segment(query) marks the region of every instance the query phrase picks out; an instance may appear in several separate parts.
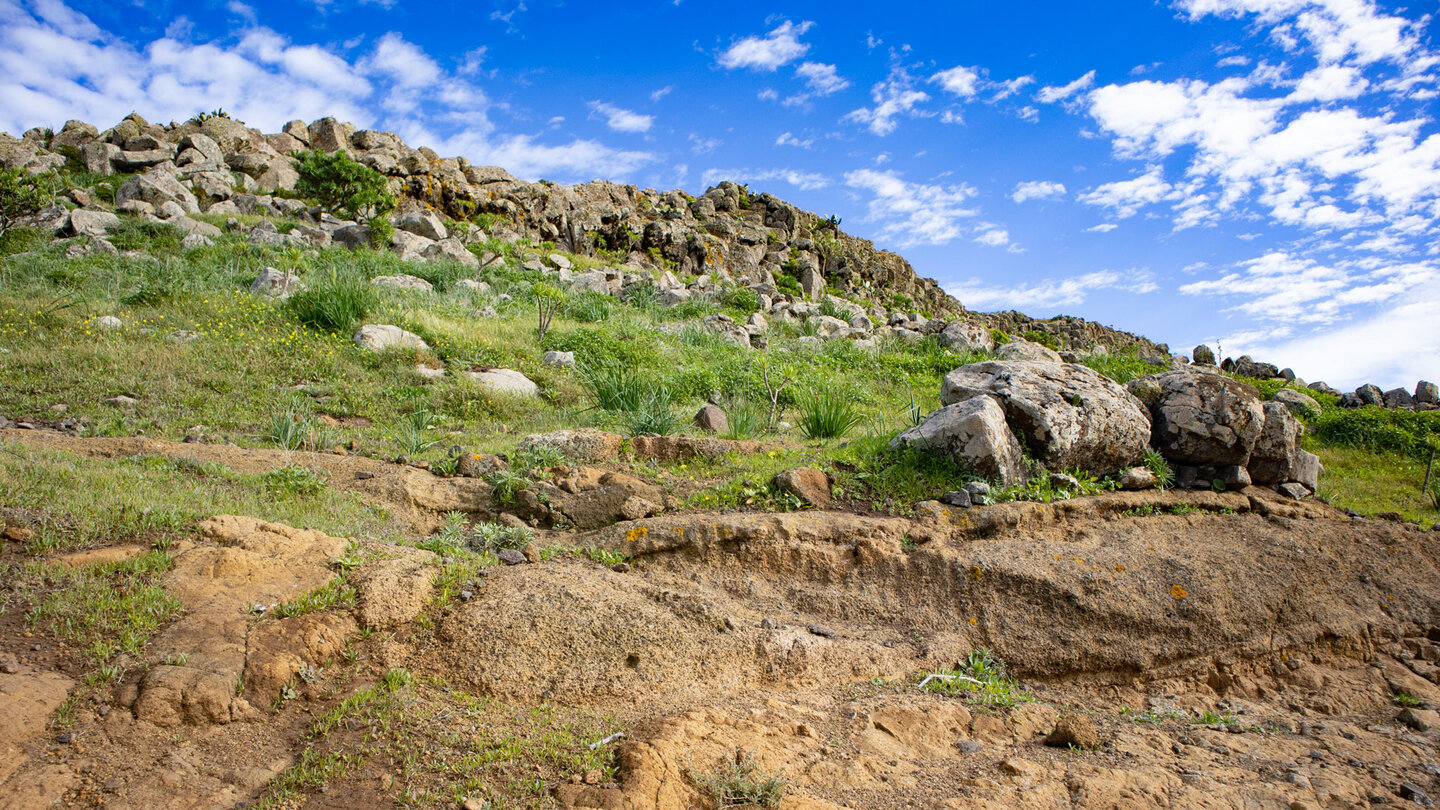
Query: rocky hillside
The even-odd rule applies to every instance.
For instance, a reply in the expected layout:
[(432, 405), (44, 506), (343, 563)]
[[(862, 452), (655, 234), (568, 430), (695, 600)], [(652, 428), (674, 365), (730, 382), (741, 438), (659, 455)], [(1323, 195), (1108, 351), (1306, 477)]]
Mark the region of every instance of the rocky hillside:
[[(176, 221), (187, 233), (208, 232), (176, 218), (175, 214), (306, 214), (306, 205), (288, 197), (298, 178), (291, 155), (313, 149), (331, 153), (341, 150), (384, 175), (400, 203), (394, 216), (402, 229), (391, 248), (406, 258), (464, 259), (463, 246), (447, 242), (441, 227), (404, 227), (404, 217), (432, 212), (438, 220), (481, 225), (463, 234), (466, 244), (497, 236), (508, 242), (549, 243), (571, 254), (613, 261), (621, 270), (649, 275), (667, 271), (697, 280), (688, 286), (747, 285), (774, 299), (783, 293), (814, 302), (830, 294), (862, 304), (862, 310), (883, 324), (894, 320), (891, 313), (923, 313), (937, 333), (965, 309), (932, 279), (919, 277), (904, 258), (842, 231), (837, 220), (800, 209), (774, 196), (726, 181), (697, 198), (679, 190), (663, 192), (600, 180), (573, 186), (519, 181), (503, 168), (471, 165), (464, 157), (443, 158), (427, 147), (412, 148), (393, 133), (363, 130), (331, 118), (286, 124), (281, 132), (267, 134), (224, 116), (201, 116), (181, 124), (157, 125), (134, 114), (106, 130), (82, 121), (68, 121), (59, 132), (36, 128), (17, 138), (0, 133), (0, 166), (34, 173), (71, 167), (98, 177), (133, 174), (141, 178), (121, 188), (117, 210)], [(1168, 348), (1133, 335), (1077, 319), (1038, 321), (1014, 312), (970, 319), (1015, 334), (1031, 332), (1049, 336), (1057, 348), (1080, 351), (1100, 345), (1112, 351), (1134, 345), (1142, 356), (1164, 356)], [(314, 224), (328, 233), (302, 231), (307, 246), (321, 246), (333, 235), (357, 245), (366, 242), (364, 230), (335, 234), (344, 226), (315, 212)]]

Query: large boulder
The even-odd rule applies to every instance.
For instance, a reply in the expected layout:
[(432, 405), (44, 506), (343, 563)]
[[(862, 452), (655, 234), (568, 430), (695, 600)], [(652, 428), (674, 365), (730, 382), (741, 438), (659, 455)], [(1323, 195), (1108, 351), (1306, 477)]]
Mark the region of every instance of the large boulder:
[(1169, 460), (1183, 464), (1201, 466), (1245, 466), (1265, 424), (1265, 413), (1257, 392), (1250, 386), (1219, 374), (1184, 370), (1168, 372), (1138, 379), (1128, 386), (1149, 406), (1152, 418), (1151, 443)]
[(1062, 363), (1062, 358), (1058, 353), (1044, 345), (1021, 339), (1015, 338), (1009, 342), (997, 348), (995, 354), (998, 358), (1008, 360), (1039, 361), (1057, 363)]
[(1192, 362), (1196, 364), (1211, 365), (1215, 365), (1216, 359), (1214, 352), (1207, 344), (1201, 344), (1196, 346), (1192, 352)]
[(1140, 463), (1151, 436), (1151, 419), (1143, 403), (1108, 378), (1085, 366), (1043, 361), (997, 361), (966, 365), (947, 374), (942, 385), (941, 402), (949, 406), (982, 395), (994, 397), (1004, 411), (1005, 419), (1015, 435), (1037, 459), (1052, 469), (1078, 467), (1103, 476)]
[(1413, 407), (1414, 401), (1409, 391), (1403, 388), (1397, 388), (1384, 392), (1383, 399), (1385, 407), (1393, 409), (1405, 407)]
[(1247, 465), (1253, 483), (1268, 486), (1290, 481), (1296, 464), (1300, 438), (1303, 433), (1303, 427), (1284, 403), (1276, 401), (1263, 403), (1264, 423)]
[(395, 220), (395, 227), (431, 240), (437, 241), (446, 239), (449, 235), (448, 230), (441, 219), (433, 211), (423, 210), (402, 215)]
[(989, 329), (977, 323), (957, 320), (949, 322), (944, 329), (935, 336), (942, 347), (954, 350), (971, 352), (992, 351), (996, 345)]
[(464, 372), (466, 376), (494, 392), (524, 397), (535, 397), (539, 395), (539, 386), (517, 370), (499, 368), (491, 368)]
[(70, 213), (69, 226), (76, 235), (83, 235), (95, 237), (103, 237), (110, 227), (119, 224), (120, 218), (111, 212), (82, 209), (76, 209)]
[(1274, 401), (1282, 403), (1296, 416), (1309, 417), (1319, 414), (1321, 409), (1319, 403), (1313, 398), (1297, 390), (1289, 388), (1281, 388), (1273, 397)]
[(1021, 446), (1007, 425), (1004, 411), (994, 397), (978, 396), (957, 403), (944, 406), (929, 415), (923, 423), (896, 436), (891, 443), (892, 447), (907, 446), (947, 458), (990, 479), (995, 479), (1007, 486), (1024, 481), (1026, 470)]
[(1435, 383), (1427, 381), (1421, 381), (1417, 383), (1413, 398), (1416, 405), (1435, 405), (1440, 404), (1440, 388)]
[(188, 213), (199, 213), (200, 209), (196, 197), (171, 174), (163, 170), (157, 169), (132, 177), (117, 190), (115, 200), (117, 207), (133, 200), (143, 201), (159, 208), (167, 202), (176, 202)]

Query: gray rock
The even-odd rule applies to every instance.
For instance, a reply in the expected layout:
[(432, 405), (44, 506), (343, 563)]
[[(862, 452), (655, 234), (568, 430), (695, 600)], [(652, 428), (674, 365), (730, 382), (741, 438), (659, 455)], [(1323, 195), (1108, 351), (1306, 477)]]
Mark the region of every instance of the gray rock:
[(103, 315), (93, 320), (93, 325), (97, 328), (105, 330), (114, 330), (123, 328), (123, 323), (120, 318), (112, 315)]
[(1271, 379), (1279, 376), (1279, 370), (1274, 364), (1258, 362), (1247, 356), (1242, 356), (1235, 361), (1233, 372), (1238, 376), (1259, 379)]
[(948, 405), (981, 396), (995, 397), (1004, 412), (1005, 418), (1016, 438), (1029, 448), (1034, 457), (1050, 468), (1078, 467), (1099, 475), (1107, 475), (1140, 463), (1151, 437), (1151, 418), (1143, 403), (1114, 382), (1085, 366), (1039, 361), (993, 361), (964, 366), (949, 373), (942, 384), (941, 402)]
[(180, 205), (185, 213), (199, 213), (200, 209), (196, 197), (172, 175), (160, 169), (154, 169), (130, 179), (117, 190), (115, 200), (117, 205), (136, 200), (148, 203), (158, 208), (167, 202), (174, 202)]
[(1414, 404), (1414, 400), (1409, 391), (1403, 388), (1397, 388), (1384, 392), (1383, 397), (1384, 407), (1394, 409), (1405, 407), (1413, 408)]
[(120, 219), (115, 214), (103, 211), (94, 211), (82, 209), (71, 211), (69, 221), (70, 228), (75, 234), (96, 237), (104, 236), (110, 227), (119, 223)]
[(727, 433), (730, 429), (727, 416), (722, 409), (712, 404), (706, 404), (696, 413), (693, 419), (694, 424), (700, 429), (709, 433)]
[(428, 261), (451, 261), (466, 267), (480, 267), (480, 260), (457, 238), (447, 238), (424, 247), (421, 252), (421, 256)]
[(496, 555), (505, 565), (510, 566), (524, 564), (528, 562), (526, 556), (519, 550), (506, 548), (498, 551)]
[(465, 376), (479, 383), (484, 387), (496, 392), (525, 397), (535, 397), (539, 395), (539, 386), (519, 372), (508, 369), (493, 368), (477, 371), (464, 371)]
[(574, 353), (570, 351), (547, 351), (542, 357), (542, 361), (547, 365), (564, 368), (574, 368), (576, 363)]
[(399, 274), (390, 276), (378, 276), (371, 279), (371, 285), (415, 291), (433, 291), (433, 286), (428, 280), (406, 274)]
[(1421, 381), (1417, 383), (1413, 399), (1417, 405), (1424, 404), (1433, 405), (1440, 404), (1440, 388), (1435, 383), (1426, 381)]
[(332, 231), (332, 238), (335, 243), (352, 250), (370, 247), (371, 240), (371, 230), (367, 225), (359, 224), (354, 224), (341, 227)]
[(425, 259), (425, 250), (436, 244), (436, 241), (402, 230), (398, 230), (393, 233), (391, 240), (391, 250), (400, 259), (406, 261), (416, 261)]
[(376, 352), (392, 349), (406, 349), (425, 350), (429, 347), (420, 337), (393, 325), (364, 325), (354, 334), (353, 339), (357, 347)]
[(971, 495), (972, 501), (979, 502), (991, 494), (991, 488), (988, 483), (981, 481), (973, 481), (965, 484), (963, 488)]
[(1363, 405), (1371, 405), (1379, 407), (1384, 407), (1384, 394), (1378, 387), (1372, 384), (1367, 384), (1359, 387), (1354, 391), (1355, 395)]
[(968, 508), (972, 505), (972, 501), (970, 493), (963, 489), (946, 493), (941, 499), (946, 504), (960, 508)]
[(125, 395), (118, 395), (103, 399), (102, 402), (113, 407), (130, 407), (137, 404), (138, 400), (132, 397)]
[(1253, 483), (1247, 468), (1237, 465), (1222, 466), (1216, 470), (1216, 476), (1225, 486), (1227, 490), (1241, 490)]
[(1311, 397), (1297, 390), (1289, 388), (1282, 388), (1274, 394), (1273, 401), (1284, 404), (1295, 416), (1307, 418), (1319, 414), (1321, 409), (1318, 402)]
[(121, 151), (119, 147), (110, 143), (92, 142), (80, 147), (82, 159), (87, 171), (92, 173), (106, 176), (113, 175), (116, 171), (116, 164), (120, 161)]
[(1148, 467), (1136, 466), (1125, 470), (1120, 477), (1120, 487), (1125, 490), (1142, 490), (1154, 488), (1158, 483), (1156, 476)]
[(187, 251), (209, 246), (213, 244), (212, 238), (201, 233), (191, 233), (182, 238), (181, 244), (181, 248)]
[(271, 267), (265, 267), (250, 288), (252, 294), (262, 296), (284, 298), (302, 289), (303, 285), (295, 273), (281, 270)]
[(1303, 433), (1303, 427), (1284, 403), (1276, 401), (1263, 403), (1264, 423), (1249, 460), (1246, 466), (1254, 483), (1266, 486), (1278, 484), (1293, 480), (1293, 471), (1296, 464), (1300, 437)]
[(1006, 422), (1006, 413), (997, 399), (990, 396), (975, 396), (944, 406), (929, 415), (922, 424), (900, 434), (891, 441), (891, 447), (906, 446), (943, 456), (986, 477), (996, 479), (1006, 486), (1025, 481), (1026, 474), (1022, 447)]
[(1338, 397), (1343, 393), (1322, 381), (1308, 383), (1306, 387), (1310, 390)]
[(1208, 345), (1200, 344), (1193, 349), (1191, 358), (1193, 363), (1198, 364), (1211, 365), (1215, 365), (1216, 359), (1214, 352)]
[(1265, 412), (1257, 393), (1252, 387), (1219, 374), (1186, 370), (1167, 372), (1135, 380), (1127, 387), (1149, 406), (1153, 422), (1150, 443), (1171, 461), (1194, 466), (1242, 466), (1248, 462), (1265, 422)]
[(813, 300), (817, 298), (824, 292), (825, 282), (824, 275), (812, 266), (806, 266), (801, 272), (799, 282), (805, 298)]
[(1016, 338), (994, 350), (996, 357), (1005, 360), (1021, 360), (1057, 363), (1063, 362), (1061, 356), (1056, 352), (1043, 345), (1021, 339)]
[(1318, 480), (1323, 468), (1318, 456), (1302, 449), (1297, 452), (1290, 473), (1291, 480), (1304, 486), (1313, 492), (1318, 490)]
[(396, 228), (432, 240), (444, 240), (449, 236), (449, 232), (441, 219), (432, 211), (427, 210), (409, 213), (397, 218), (394, 224)]
[(815, 325), (820, 338), (828, 340), (837, 339), (848, 334), (849, 326), (847, 322), (831, 316), (818, 315), (810, 317), (809, 322)]
[(992, 351), (996, 345), (989, 329), (975, 323), (956, 320), (949, 323), (935, 336), (941, 346), (953, 350), (971, 352)]
[(1276, 487), (1276, 491), (1294, 500), (1303, 500), (1311, 495), (1312, 491), (1303, 485), (1297, 482), (1287, 482)]

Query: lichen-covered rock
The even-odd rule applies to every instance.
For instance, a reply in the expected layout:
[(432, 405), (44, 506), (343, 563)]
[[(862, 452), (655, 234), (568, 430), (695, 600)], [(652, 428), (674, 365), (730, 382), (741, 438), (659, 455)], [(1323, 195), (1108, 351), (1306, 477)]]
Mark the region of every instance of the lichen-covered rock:
[(995, 398), (1003, 409), (1006, 421), (1018, 440), (1040, 461), (1052, 469), (1077, 467), (1103, 476), (1140, 463), (1151, 434), (1150, 416), (1142, 403), (1117, 384), (1086, 366), (1042, 361), (991, 361), (964, 366), (947, 374), (942, 385), (941, 400), (945, 405), (958, 403), (981, 395)]
[(354, 343), (362, 349), (377, 352), (393, 349), (407, 349), (426, 350), (429, 346), (418, 336), (393, 325), (364, 325), (353, 336)]
[(1022, 448), (1005, 421), (1005, 413), (995, 398), (980, 396), (942, 407), (929, 415), (923, 423), (896, 436), (891, 443), (892, 447), (906, 446), (943, 456), (988, 478), (996, 479), (1006, 486), (1024, 481), (1025, 468)]
[(524, 450), (545, 447), (556, 449), (572, 461), (594, 463), (612, 460), (619, 456), (623, 443), (623, 437), (591, 428), (580, 428), (526, 436), (519, 444), (519, 449)]
[(1162, 373), (1133, 381), (1128, 387), (1149, 405), (1153, 422), (1150, 442), (1170, 461), (1193, 466), (1245, 466), (1265, 423), (1265, 413), (1257, 392), (1250, 386), (1219, 374), (1186, 370)]
[(1002, 360), (1022, 360), (1061, 363), (1062, 359), (1058, 353), (1043, 345), (1017, 338), (995, 349), (995, 355)]
[(524, 397), (535, 397), (539, 395), (539, 386), (521, 373), (510, 369), (491, 368), (464, 372), (466, 376), (494, 392)]
[(1300, 437), (1303, 433), (1303, 427), (1284, 403), (1276, 401), (1263, 403), (1264, 419), (1263, 426), (1246, 466), (1254, 483), (1268, 486), (1293, 480), (1292, 473), (1296, 463)]
[(831, 503), (830, 479), (823, 471), (810, 467), (800, 467), (781, 472), (774, 477), (775, 486), (818, 508), (827, 508)]

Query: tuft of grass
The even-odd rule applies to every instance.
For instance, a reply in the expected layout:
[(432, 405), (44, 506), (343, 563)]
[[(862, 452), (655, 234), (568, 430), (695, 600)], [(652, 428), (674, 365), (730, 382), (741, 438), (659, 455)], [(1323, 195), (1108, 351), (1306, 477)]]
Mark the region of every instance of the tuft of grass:
[(533, 535), (529, 529), (522, 527), (508, 526), (496, 523), (485, 523), (476, 525), (469, 539), (469, 545), (475, 551), (485, 553), (493, 553), (503, 549), (521, 550), (532, 541)]
[(761, 769), (751, 754), (737, 750), (735, 756), (721, 761), (708, 773), (697, 773), (692, 770), (687, 774), (696, 787), (709, 797), (716, 809), (753, 807), (762, 808), (778, 808), (788, 788), (788, 783), (782, 773), (768, 773)]
[(73, 569), (58, 566), (26, 565), (23, 575), (38, 579), (39, 588), (48, 592), (44, 599), (26, 613), (26, 623), (33, 628), (44, 628), (83, 652), (92, 667), (101, 667), (119, 652), (138, 656), (152, 635), (162, 626), (180, 615), (183, 606), (178, 598), (164, 589), (160, 577), (173, 566), (170, 555), (162, 551), (154, 551), (134, 559)]
[(306, 326), (320, 331), (349, 334), (379, 305), (379, 295), (372, 286), (356, 274), (332, 270), (326, 278), (292, 295), (287, 301), (287, 305), (298, 321)]
[(799, 404), (799, 426), (804, 434), (810, 439), (827, 439), (843, 436), (862, 422), (862, 417), (851, 395), (835, 390), (826, 390), (806, 396)]
[(682, 422), (671, 406), (672, 398), (668, 389), (657, 385), (639, 402), (636, 408), (625, 413), (625, 423), (631, 435), (652, 434), (663, 436), (671, 435), (680, 429)]
[(721, 437), (728, 439), (751, 439), (763, 434), (768, 429), (768, 410), (766, 406), (747, 397), (730, 397), (723, 406), (730, 430)]
[(268, 493), (278, 498), (289, 498), (314, 496), (325, 490), (327, 486), (326, 476), (323, 472), (310, 468), (292, 465), (262, 473), (260, 477)]
[(298, 450), (302, 448), (314, 429), (314, 420), (310, 413), (297, 405), (292, 404), (283, 411), (273, 416), (264, 437), (266, 441), (282, 449), (289, 450)]
[(356, 596), (355, 589), (345, 581), (344, 576), (336, 576), (323, 585), (305, 594), (280, 604), (271, 611), (272, 615), (284, 618), (288, 618), (339, 607), (353, 607)]

